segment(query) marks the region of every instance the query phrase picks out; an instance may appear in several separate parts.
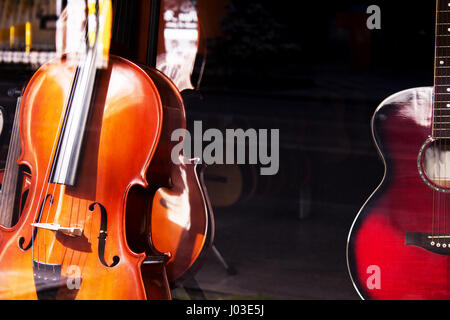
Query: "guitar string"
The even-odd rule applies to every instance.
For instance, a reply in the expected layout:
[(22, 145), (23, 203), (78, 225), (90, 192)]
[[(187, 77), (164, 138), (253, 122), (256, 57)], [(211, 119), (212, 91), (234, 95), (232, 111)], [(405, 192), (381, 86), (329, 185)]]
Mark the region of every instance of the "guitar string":
[[(441, 178), (444, 170), (445, 173), (445, 162), (443, 169), (441, 164), (443, 154), (445, 155), (445, 151), (443, 151), (445, 147), (446, 143), (445, 139), (446, 135), (444, 124), (442, 120), (443, 119), (444, 111), (442, 107), (443, 103), (440, 101), (445, 101), (441, 92), (440, 93), (441, 87), (440, 86), (435, 88), (435, 95), (437, 101), (438, 109), (439, 120), (437, 122), (437, 130), (436, 135), (438, 140), (437, 147), (437, 156), (435, 159), (437, 167), (437, 181), (438, 187), (441, 187), (442, 182)], [(437, 193), (437, 199), (436, 226), (437, 232), (435, 241), (435, 246), (440, 247), (441, 245), (441, 230), (442, 216), (446, 217), (445, 216), (445, 196), (442, 192), (438, 190)], [(437, 36), (441, 34), (438, 28), (439, 24), (436, 24), (436, 52), (439, 52), (440, 43), (441, 39)], [(436, 19), (436, 23), (439, 23), (440, 18), (442, 18), (442, 14), (440, 8), (440, 0), (438, 0), (437, 3)], [(438, 84), (441, 85), (440, 80), (437, 80)], [(444, 73), (446, 72), (444, 69)]]
[[(441, 168), (442, 166), (440, 164), (443, 147), (443, 140), (445, 137), (443, 122), (441, 119), (439, 122), (439, 146), (438, 151), (439, 155), (438, 162), (438, 179), (440, 179), (441, 175)], [(440, 239), (441, 231), (441, 215), (443, 210), (442, 201), (443, 199), (442, 192), (438, 191), (438, 199), (439, 203), (438, 207), (437, 226), (437, 246), (441, 246), (440, 245), (441, 237)], [(444, 115), (444, 111), (440, 107), (439, 111), (441, 116)], [(437, 39), (437, 44), (439, 47), (439, 39)], [(440, 97), (442, 97), (441, 92), (439, 92)], [(439, 7), (438, 10), (440, 11)], [(439, 118), (442, 119), (442, 117)]]
[[(439, 110), (441, 116), (439, 120), (439, 146), (438, 169), (438, 180), (439, 186), (446, 190), (445, 181), (445, 177), (447, 173), (446, 156), (448, 133), (442, 116), (447, 115), (447, 109), (448, 102), (441, 103)], [(437, 247), (442, 247), (444, 238), (440, 237), (446, 232), (446, 222), (447, 208), (446, 200), (447, 196), (445, 192), (439, 191), (438, 196), (439, 205), (438, 208), (437, 226), (438, 232)], [(442, 73), (445, 75), (442, 82), (443, 86), (439, 87), (438, 94), (442, 98), (442, 101), (448, 101), (446, 94), (448, 88), (448, 84), (446, 81), (448, 75), (445, 67)], [(446, 36), (437, 25), (437, 33), (440, 37), (436, 37), (436, 46), (439, 48), (445, 48), (448, 42)], [(437, 21), (439, 23), (441, 18), (442, 20), (447, 21), (448, 16), (442, 5), (446, 3), (438, 0)]]

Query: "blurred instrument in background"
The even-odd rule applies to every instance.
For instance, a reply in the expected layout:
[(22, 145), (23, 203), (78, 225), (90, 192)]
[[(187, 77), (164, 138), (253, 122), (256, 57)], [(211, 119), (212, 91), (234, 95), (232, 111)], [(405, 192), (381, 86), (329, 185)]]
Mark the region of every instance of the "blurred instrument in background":
[(198, 19), (197, 10), (190, 0), (162, 0), (161, 5), (161, 16), (159, 26), (159, 36), (157, 53), (156, 68), (168, 76), (175, 84), (180, 91), (187, 89), (194, 89), (191, 78), (198, 51), (200, 38), (200, 25)]
[(1, 184), (0, 199), (0, 225), (7, 227), (12, 227), (19, 220), (21, 212), (25, 203), (31, 182), (31, 178), (30, 174), (22, 170), (17, 163), (21, 150), (19, 132), (19, 115), (21, 99), (20, 96), (17, 100), (16, 114), (15, 114), (6, 163), (6, 168), (0, 171)]

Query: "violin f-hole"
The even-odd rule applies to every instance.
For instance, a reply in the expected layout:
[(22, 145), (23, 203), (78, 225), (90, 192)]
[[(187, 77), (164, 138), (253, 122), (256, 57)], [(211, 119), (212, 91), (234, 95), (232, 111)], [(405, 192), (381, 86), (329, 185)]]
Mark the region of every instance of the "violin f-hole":
[[(38, 229), (39, 228), (33, 227), (32, 237), (31, 237), (30, 241), (26, 247), (24, 249), (23, 244), (25, 243), (25, 239), (26, 238), (22, 237), (19, 239), (19, 248), (24, 251), (26, 251), (30, 249), (37, 235)], [(51, 194), (47, 194), (40, 206), (39, 213), (35, 221), (35, 223), (40, 223), (40, 222), (45, 204), (47, 201), (47, 199), (50, 199), (49, 203), (52, 204), (53, 202), (53, 197)]]
[(104, 257), (105, 249), (107, 234), (107, 213), (105, 207), (101, 204), (97, 202), (93, 203), (89, 206), (89, 211), (93, 212), (96, 205), (100, 208), (101, 217), (99, 234), (98, 239), (98, 257), (101, 263), (105, 266), (110, 268), (114, 267), (119, 263), (120, 259), (118, 256), (114, 256), (113, 259), (113, 263), (110, 265), (107, 264)]

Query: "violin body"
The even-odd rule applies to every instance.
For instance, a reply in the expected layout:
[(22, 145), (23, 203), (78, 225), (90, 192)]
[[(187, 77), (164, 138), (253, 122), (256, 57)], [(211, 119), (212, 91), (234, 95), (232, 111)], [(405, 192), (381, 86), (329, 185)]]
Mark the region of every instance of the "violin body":
[[(73, 186), (49, 182), (50, 169), (55, 152), (55, 144), (61, 128), (60, 124), (70, 97), (75, 65), (63, 57), (46, 64), (38, 70), (30, 81), (24, 93), (20, 115), (20, 136), (23, 150), (18, 163), (29, 167), (31, 174), (31, 183), (27, 203), (17, 224), (11, 228), (0, 228), (0, 299), (146, 299), (146, 294), (141, 273), (141, 267), (146, 255), (132, 251), (127, 243), (125, 223), (128, 194), (133, 186), (148, 187), (146, 173), (159, 139), (162, 125), (162, 108), (159, 94), (152, 80), (141, 68), (122, 58), (110, 56), (108, 69), (97, 71), (95, 87), (78, 166), (76, 182)], [(34, 223), (51, 224), (74, 228), (69, 231), (56, 231), (31, 225)]]
[[(354, 285), (361, 297), (365, 299), (450, 299), (450, 280), (449, 276), (450, 250), (445, 240), (440, 247), (430, 245), (431, 241), (426, 235), (433, 234), (433, 203), (439, 199), (435, 206), (440, 206), (440, 235), (445, 230), (450, 230), (449, 219), (445, 219), (444, 214), (450, 210), (450, 193), (436, 192), (424, 182), (418, 168), (419, 153), (432, 132), (432, 115), (433, 87), (406, 90), (388, 98), (379, 107), (372, 118), (372, 129), (375, 142), (385, 165), (385, 172), (382, 182), (360, 210), (348, 236), (347, 257), (348, 268)], [(434, 217), (435, 231), (436, 234), (436, 217)]]
[[(168, 281), (173, 285), (193, 275), (212, 245), (214, 230), (214, 219), (208, 208), (206, 191), (203, 187), (199, 174), (199, 168), (196, 159), (186, 159), (181, 152), (178, 156), (179, 164), (172, 163), (171, 152), (178, 141), (171, 141), (171, 134), (175, 129), (186, 129), (186, 118), (183, 100), (177, 88), (164, 74), (153, 68), (142, 66), (154, 82), (160, 93), (163, 109), (163, 123), (160, 141), (148, 171), (148, 179), (151, 187), (133, 194), (133, 201), (129, 201), (130, 207), (128, 211), (136, 213), (128, 215), (127, 226), (132, 230), (141, 230), (140, 234), (135, 232), (131, 233), (129, 241), (139, 251), (145, 250), (150, 255), (167, 254), (166, 270)], [(146, 212), (144, 223), (138, 219), (141, 212)]]

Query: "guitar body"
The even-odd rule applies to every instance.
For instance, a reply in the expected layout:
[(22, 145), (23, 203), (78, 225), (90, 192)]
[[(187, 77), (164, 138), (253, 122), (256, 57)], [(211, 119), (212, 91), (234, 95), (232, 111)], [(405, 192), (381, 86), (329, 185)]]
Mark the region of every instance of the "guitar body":
[[(442, 235), (448, 234), (450, 218), (445, 218), (450, 209), (450, 194), (434, 190), (426, 183), (419, 172), (418, 164), (423, 163), (417, 160), (422, 147), (432, 133), (432, 103), (433, 87), (407, 90), (394, 95), (385, 100), (376, 111), (372, 120), (373, 137), (385, 164), (385, 175), (380, 185), (363, 206), (353, 224), (349, 234), (347, 248), (347, 261), (350, 274), (354, 285), (361, 297), (365, 299), (450, 299), (450, 239), (433, 240), (442, 244), (438, 247), (432, 244), (427, 235), (438, 233)], [(439, 217), (432, 214), (437, 208), (440, 213)]]

